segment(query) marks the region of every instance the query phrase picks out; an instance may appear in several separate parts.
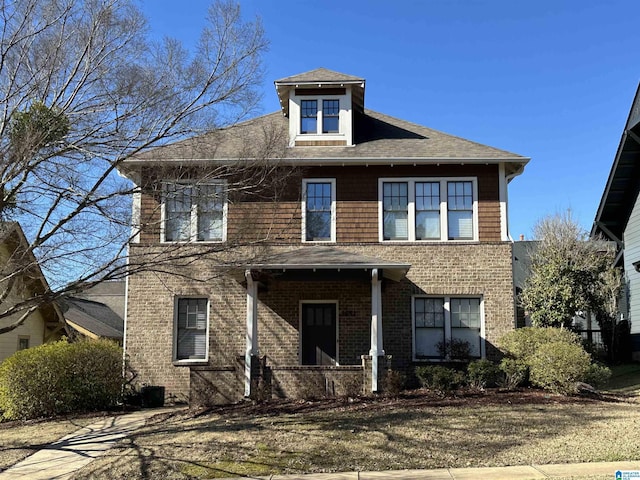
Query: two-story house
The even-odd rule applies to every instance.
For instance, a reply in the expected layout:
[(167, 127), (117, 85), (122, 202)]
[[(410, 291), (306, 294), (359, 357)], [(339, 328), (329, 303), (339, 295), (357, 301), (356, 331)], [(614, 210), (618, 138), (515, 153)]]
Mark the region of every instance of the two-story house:
[(126, 162), (121, 171), (142, 187), (134, 199), (134, 225), (139, 229), (129, 250), (132, 266), (146, 262), (155, 266), (128, 278), (125, 351), (141, 382), (164, 386), (170, 399), (204, 403), (233, 402), (257, 392), (283, 397), (380, 391), (384, 388), (384, 373), (389, 367), (409, 373), (419, 363), (447, 360), (450, 345), (463, 346), (472, 357), (496, 357), (495, 340), (514, 327), (512, 249), (507, 222), (507, 185), (524, 170), (527, 158), (365, 109), (365, 79), (324, 69), (319, 69), (274, 81), (282, 110), (217, 132), (154, 149)]

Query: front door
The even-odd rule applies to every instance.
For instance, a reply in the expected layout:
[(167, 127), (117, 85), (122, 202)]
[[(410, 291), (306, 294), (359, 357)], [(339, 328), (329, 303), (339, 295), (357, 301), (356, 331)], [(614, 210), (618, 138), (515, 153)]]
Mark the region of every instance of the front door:
[(301, 315), (301, 363), (304, 365), (336, 365), (336, 344), (337, 316), (335, 303), (303, 303)]

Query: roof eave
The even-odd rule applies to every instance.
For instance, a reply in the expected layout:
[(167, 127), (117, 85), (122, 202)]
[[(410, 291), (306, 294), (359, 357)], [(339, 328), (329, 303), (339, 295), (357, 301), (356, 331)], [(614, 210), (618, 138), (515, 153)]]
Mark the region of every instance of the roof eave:
[[(338, 157), (314, 158), (294, 157), (296, 158), (274, 158), (269, 160), (276, 162), (281, 162), (285, 164), (295, 164), (299, 162), (306, 165), (336, 165), (345, 164), (364, 165), (369, 164), (376, 165), (385, 164), (402, 165), (422, 163), (467, 164), (489, 164), (512, 163), (521, 165), (522, 169), (531, 159), (526, 157), (517, 157), (495, 158), (486, 157), (472, 158), (450, 157), (348, 157), (342, 158)], [(168, 158), (155, 160), (149, 159), (127, 159), (121, 164), (129, 166), (143, 166), (153, 164), (198, 164), (210, 162), (226, 165), (233, 165), (242, 162), (253, 162), (264, 159), (252, 158), (222, 158), (218, 159), (204, 158)], [(327, 149), (334, 148), (345, 148), (343, 147), (322, 147)], [(523, 173), (520, 169), (517, 174)]]

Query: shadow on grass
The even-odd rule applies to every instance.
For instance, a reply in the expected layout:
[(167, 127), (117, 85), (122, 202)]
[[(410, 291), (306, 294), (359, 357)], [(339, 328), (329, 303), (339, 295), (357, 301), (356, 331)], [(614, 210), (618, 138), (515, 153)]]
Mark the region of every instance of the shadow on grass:
[(516, 447), (528, 447), (571, 431), (579, 426), (589, 427), (607, 418), (608, 403), (596, 400), (559, 397), (540, 393), (516, 392), (514, 393), (446, 398), (418, 394), (395, 398), (314, 401), (310, 402), (288, 401), (256, 406), (249, 404), (191, 412), (186, 415), (166, 415), (156, 418), (147, 426), (114, 449), (76, 474), (73, 479), (132, 478), (160, 478), (175, 479), (241, 476), (252, 478), (269, 474), (424, 468), (497, 465), (510, 462), (507, 452)]

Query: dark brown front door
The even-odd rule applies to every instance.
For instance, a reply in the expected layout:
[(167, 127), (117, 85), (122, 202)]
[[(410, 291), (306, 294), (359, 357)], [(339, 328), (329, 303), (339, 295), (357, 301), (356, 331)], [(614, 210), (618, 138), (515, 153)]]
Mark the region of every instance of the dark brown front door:
[(332, 303), (303, 303), (302, 307), (301, 330), (301, 359), (303, 365), (336, 365), (336, 304)]

